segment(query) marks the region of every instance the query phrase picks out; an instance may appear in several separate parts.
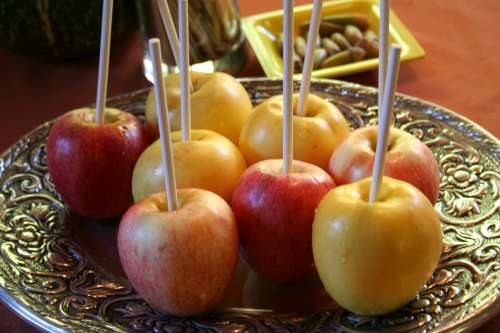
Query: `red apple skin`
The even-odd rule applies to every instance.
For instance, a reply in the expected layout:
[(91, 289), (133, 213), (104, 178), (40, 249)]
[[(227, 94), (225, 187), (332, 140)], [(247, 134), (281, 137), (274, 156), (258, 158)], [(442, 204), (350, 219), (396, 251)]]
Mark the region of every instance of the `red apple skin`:
[(166, 203), (166, 196), (164, 192), (154, 194), (143, 199), (130, 208), (120, 222), (118, 234), (118, 251), (123, 268), (131, 284), (144, 299), (156, 310), (179, 316), (188, 316), (198, 314), (208, 309), (220, 301), (230, 284), (237, 265), (239, 244), (237, 227), (234, 215), (226, 201), (212, 192), (198, 189), (178, 189), (179, 208), (172, 212), (167, 212)]
[(257, 163), (248, 168), (242, 176), (234, 192), (231, 205), (238, 221), (243, 256), (252, 269), (264, 276), (278, 283), (290, 283), (300, 278), (309, 272), (314, 270), (311, 240), (312, 226), (315, 209), (322, 198), (335, 184), (331, 177), (320, 168), (311, 164), (299, 161), (293, 161), (293, 172), (288, 174), (282, 172), (283, 160), (266, 160)]
[(133, 202), (131, 188), (132, 173), (136, 161), (149, 142), (143, 125), (137, 118), (130, 114), (116, 109), (107, 108), (105, 112), (105, 123), (100, 125), (95, 123), (95, 109), (74, 109), (58, 119), (51, 129), (48, 139), (47, 148), (48, 168), (56, 189), (63, 199), (75, 213), (85, 218), (100, 219), (105, 219), (119, 216), (124, 213)]
[[(386, 157), (384, 175), (408, 182), (419, 189), (430, 201), (434, 205), (437, 201), (439, 193), (439, 165), (431, 150), (423, 143), (411, 134), (399, 129), (391, 128), (390, 132), (388, 149)], [(340, 145), (332, 155), (329, 165), (329, 171), (338, 186), (354, 182), (372, 175), (377, 137), (377, 126), (371, 126), (354, 130)]]

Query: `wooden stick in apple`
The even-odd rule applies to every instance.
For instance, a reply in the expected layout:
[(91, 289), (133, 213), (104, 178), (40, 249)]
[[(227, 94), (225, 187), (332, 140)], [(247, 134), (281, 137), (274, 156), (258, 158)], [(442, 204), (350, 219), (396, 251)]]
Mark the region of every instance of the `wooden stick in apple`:
[[(364, 176), (360, 180), (337, 187), (326, 194), (316, 208), (312, 230), (312, 244), (315, 266), (327, 293), (343, 308), (359, 315), (370, 316), (384, 315), (396, 310), (411, 301), (437, 268), (443, 247), (441, 223), (431, 201), (417, 188), (409, 182), (383, 175), (386, 154), (388, 155), (388, 169), (395, 170), (394, 155), (398, 161), (403, 160), (410, 173), (428, 172), (426, 168), (417, 167), (422, 163), (432, 169), (432, 163), (423, 155), (408, 153), (407, 149), (422, 151), (411, 139), (405, 138), (395, 128), (391, 128), (389, 120), (399, 68), (400, 46), (392, 45), (390, 52), (379, 128), (370, 127), (368, 132), (361, 129), (355, 130), (356, 140), (346, 138), (346, 147), (354, 150), (361, 147), (369, 154), (349, 156), (348, 151), (341, 147), (340, 156), (333, 158), (347, 163), (364, 159), (373, 155), (370, 146), (375, 134), (377, 139), (372, 179)], [(390, 134), (393, 148), (386, 152)], [(364, 141), (365, 147), (355, 143), (360, 140)], [(409, 177), (397, 171), (398, 176)], [(422, 173), (419, 177), (423, 179), (428, 177)]]
[(391, 46), (386, 81), (386, 87), (385, 85), (381, 114), (381, 121), (379, 125), (376, 150), (371, 187), (370, 190), (369, 202), (374, 203), (377, 199), (378, 194), (381, 184), (384, 172), (385, 158), (389, 139), (390, 125), (390, 113), (392, 113), (392, 108), (395, 90), (399, 69), (399, 64), (401, 49), (399, 46), (395, 44)]
[(293, 14), (294, 0), (284, 0), (283, 28), (284, 38), (283, 57), (284, 61), (283, 68), (283, 140), (283, 169), (285, 173), (289, 173), (291, 171), (293, 159), (293, 47)]
[(305, 107), (310, 89), (310, 84), (313, 66), (313, 57), (316, 46), (316, 42), (318, 37), (320, 20), (321, 20), (321, 12), (323, 0), (314, 0), (310, 26), (309, 24), (308, 39), (306, 48), (306, 52), (303, 71), (299, 97), (298, 98), (296, 110), (296, 114), (300, 116), (306, 116), (307, 112)]
[[(385, 101), (380, 105), (378, 126), (369, 126), (356, 129), (337, 147), (330, 159), (329, 170), (337, 185), (344, 185), (356, 182), (364, 178), (372, 176), (380, 181), (382, 175), (398, 179), (409, 183), (420, 190), (430, 201), (434, 205), (438, 201), (440, 180), (439, 165), (432, 151), (427, 146), (411, 133), (394, 127), (392, 107), (392, 97), (387, 95), (390, 83), (389, 78), (393, 75), (398, 76), (397, 69), (385, 78), (386, 86), (379, 88), (379, 95), (383, 92), (389, 99), (388, 104), (384, 106)], [(385, 143), (390, 142), (388, 150), (378, 148), (377, 139), (381, 139), (384, 133), (389, 133)], [(372, 197), (373, 200), (379, 186), (376, 179), (374, 185)], [(383, 112), (387, 112), (387, 124), (383, 118)], [(379, 156), (379, 153), (384, 153), (384, 156)]]
[[(227, 201), (231, 200), (234, 189), (241, 175), (246, 168), (245, 160), (236, 146), (227, 138), (215, 132), (198, 128), (191, 129), (190, 91), (187, 83), (190, 77), (188, 51), (188, 36), (187, 8), (188, 2), (184, 0), (179, 2), (179, 15), (181, 43), (181, 75), (174, 78), (177, 87), (180, 78), (181, 108), (181, 131), (176, 131), (171, 134), (173, 144), (176, 184), (179, 189), (190, 188), (205, 189), (217, 194)], [(193, 95), (194, 101), (193, 106), (204, 113), (203, 117), (209, 122), (217, 119), (218, 124), (224, 122), (224, 126), (230, 127), (233, 115), (225, 114), (229, 110), (226, 103), (231, 103), (233, 98), (239, 95), (239, 91), (225, 79), (226, 74), (214, 75), (216, 79), (216, 85), (222, 85), (231, 92), (232, 98), (217, 89), (204, 86), (209, 81), (211, 75), (203, 76), (194, 75), (195, 80), (204, 82), (197, 87), (202, 91)], [(158, 139), (143, 153), (135, 165), (132, 182), (132, 192), (136, 202), (152, 194), (162, 191), (166, 173), (157, 171), (162, 165), (161, 143)], [(223, 117), (219, 114), (215, 117), (207, 116), (210, 112), (210, 102), (206, 95), (218, 95), (223, 109), (217, 109), (229, 117)], [(172, 112), (170, 120), (176, 121), (180, 118)], [(157, 114), (158, 124), (162, 121)], [(158, 96), (156, 89), (153, 96)], [(201, 100), (197, 96), (204, 96)], [(243, 91), (245, 99), (247, 94)]]
[(150, 53), (152, 58), (154, 81), (154, 86), (156, 97), (156, 107), (158, 119), (163, 160), (163, 169), (165, 177), (165, 186), (167, 197), (168, 211), (174, 211), (178, 206), (178, 201), (176, 191), (176, 183), (175, 179), (173, 149), (171, 140), (167, 106), (167, 102), (163, 78), (162, 71), (162, 60), (159, 39), (155, 38), (149, 40)]
[[(290, 172), (290, 166), (294, 158), (306, 162), (316, 165), (326, 170), (331, 156), (337, 147), (349, 133), (348, 123), (338, 108), (327, 100), (310, 93), (310, 85), (315, 44), (318, 35), (322, 4), (323, 0), (314, 0), (312, 22), (309, 26), (309, 32), (305, 63), (299, 94), (293, 94), (292, 70), (293, 28), (293, 3), (284, 1), (283, 30), (284, 39), (283, 56), (283, 94), (271, 97), (259, 104), (249, 116), (241, 131), (239, 139), (239, 148), (249, 165), (265, 160), (282, 158), (284, 162), (284, 173)], [(293, 128), (297, 129), (296, 138), (297, 142), (293, 143)], [(279, 113), (275, 110), (277, 104), (283, 106)], [(276, 129), (276, 125), (282, 125), (282, 132)]]
[(54, 184), (58, 192), (72, 211), (85, 218), (106, 219), (121, 215), (132, 204), (131, 181), (133, 168), (138, 158), (149, 143), (146, 131), (141, 121), (128, 112), (106, 107), (110, 45), (113, 5), (113, 0), (103, 0), (102, 20), (96, 104), (96, 108), (82, 108), (69, 111), (57, 120), (49, 134), (47, 145), (47, 156), (48, 168)]
[(179, 0), (178, 12), (179, 18), (179, 27), (180, 47), (181, 45), (180, 54), (181, 94), (181, 122), (182, 140), (185, 141), (191, 140), (191, 129), (190, 94), (189, 84), (190, 80), (189, 57), (189, 33), (188, 10), (188, 0)]
[[(148, 196), (129, 208), (120, 221), (117, 239), (118, 254), (124, 271), (134, 289), (156, 310), (176, 316), (190, 316), (198, 314), (210, 308), (220, 301), (230, 284), (236, 268), (239, 245), (237, 225), (234, 215), (229, 206), (222, 198), (211, 192), (197, 188), (180, 189), (177, 193), (175, 186), (173, 158), (166, 106), (166, 96), (161, 68), (161, 54), (159, 39), (151, 39), (150, 44), (150, 51), (153, 61), (157, 107), (163, 154), (167, 193), (158, 192)], [(191, 142), (178, 142), (183, 145)]]
[(380, 0), (379, 9), (380, 9), (379, 16), (379, 58), (378, 81), (378, 108), (379, 112), (378, 121), (379, 125), (381, 122), (381, 113), (383, 101), (384, 91), (386, 85), (385, 82), (387, 71), (387, 66), (389, 46), (388, 40), (389, 24), (389, 9), (390, 5), (389, 4), (390, 0)]
[[(283, 20), (284, 42), (284, 60), (283, 97), (279, 95), (276, 101), (283, 99), (283, 145), (282, 149), (283, 159), (266, 159), (252, 165), (243, 173), (233, 194), (231, 205), (238, 221), (243, 257), (252, 269), (262, 275), (278, 283), (290, 283), (311, 272), (312, 264), (311, 231), (314, 211), (321, 199), (335, 184), (329, 175), (319, 167), (299, 160), (293, 160), (293, 141), (292, 66), (293, 0), (284, 0), (284, 16)], [(274, 120), (274, 124), (279, 125), (279, 121)]]
[(101, 30), (99, 63), (97, 95), (96, 102), (96, 121), (99, 125), (104, 123), (104, 110), (106, 105), (106, 101), (108, 77), (109, 63), (110, 45), (112, 21), (113, 4), (113, 0), (104, 0), (103, 2)]

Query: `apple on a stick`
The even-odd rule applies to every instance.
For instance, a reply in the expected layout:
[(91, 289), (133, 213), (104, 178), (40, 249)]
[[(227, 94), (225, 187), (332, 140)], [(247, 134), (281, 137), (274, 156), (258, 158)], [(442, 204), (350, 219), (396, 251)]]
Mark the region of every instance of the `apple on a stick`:
[[(235, 217), (228, 204), (216, 194), (200, 189), (186, 189), (176, 190), (172, 148), (161, 69), (161, 57), (159, 39), (151, 39), (150, 50), (153, 59), (157, 100), (157, 110), (160, 128), (166, 192), (157, 193), (145, 198), (130, 208), (121, 220), (118, 233), (118, 251), (123, 268), (131, 284), (144, 299), (156, 310), (174, 315), (185, 316), (196, 315), (208, 309), (221, 300), (230, 283), (237, 265), (239, 244), (237, 227)], [(181, 22), (186, 20), (187, 8), (187, 0), (180, 0)]]
[[(212, 131), (206, 130), (191, 130), (191, 140), (187, 141), (182, 140), (180, 131), (172, 132), (172, 136), (176, 183), (178, 188), (201, 188), (215, 193), (230, 203), (235, 187), (246, 168), (245, 160), (236, 146), (228, 139)], [(132, 190), (135, 203), (136, 202), (149, 195), (162, 190), (164, 175), (162, 167), (161, 146), (161, 140), (157, 140), (142, 153), (135, 166), (132, 179)]]
[(294, 160), (293, 141), (292, 95), (293, 91), (292, 80), (292, 57), (293, 1), (287, 0), (285, 4), (284, 26), (285, 40), (284, 54), (283, 107), (283, 134), (282, 159), (266, 160), (256, 163), (246, 170), (235, 190), (231, 205), (237, 218), (241, 241), (243, 256), (253, 270), (276, 282), (287, 283), (295, 281), (314, 269), (311, 245), (311, 230), (315, 207), (321, 199), (335, 184), (329, 175), (319, 167), (308, 163)]
[(393, 103), (394, 89), (399, 63), (400, 48), (394, 45), (391, 49), (381, 119), (379, 126), (373, 177), (333, 189), (321, 201), (315, 213), (312, 237), (314, 260), (320, 277), (326, 290), (339, 305), (352, 312), (362, 315), (383, 315), (395, 310), (412, 300), (437, 267), (442, 249), (442, 232), (439, 218), (431, 203), (423, 193), (408, 183), (388, 177), (383, 177), (385, 156), (389, 138), (389, 114)]
[[(294, 154), (294, 158), (320, 167), (327, 171), (330, 157), (333, 152), (349, 133), (348, 124), (340, 111), (331, 103), (313, 94), (309, 94), (304, 106), (305, 115), (293, 115)], [(239, 148), (249, 165), (263, 160), (281, 158), (282, 150), (282, 125), (284, 114), (284, 101), (282, 95), (276, 95), (264, 101), (255, 108), (242, 129), (239, 144)], [(293, 97), (293, 104), (297, 103), (300, 96), (296, 93)]]
[[(390, 128), (388, 136), (388, 148), (385, 165), (385, 175), (408, 182), (416, 187), (425, 194), (432, 204), (436, 204), (439, 193), (439, 165), (430, 149), (418, 139), (409, 133), (392, 127), (394, 123), (394, 115), (390, 110), (389, 119)], [(378, 131), (376, 125), (355, 130), (341, 143), (332, 155), (329, 164), (329, 171), (338, 186), (354, 182), (371, 175), (375, 158), (375, 148)], [(389, 12), (389, 0), (380, 0), (380, 25), (379, 29), (380, 43), (378, 80), (379, 84), (378, 95), (379, 125), (381, 121), (383, 96), (385, 89), (388, 48)]]
[[(239, 150), (231, 141), (220, 134), (209, 130), (191, 129), (192, 112), (192, 105), (203, 101), (191, 97), (191, 92), (187, 84), (190, 80), (189, 61), (188, 49), (181, 48), (180, 67), (182, 80), (175, 85), (177, 92), (181, 86), (181, 91), (176, 93), (180, 100), (180, 115), (181, 131), (172, 133), (176, 183), (178, 188), (199, 188), (214, 192), (229, 202), (239, 178), (246, 168), (245, 160)], [(162, 169), (161, 140), (157, 140), (143, 152), (136, 165), (133, 172), (132, 189), (133, 195), (136, 202), (148, 195), (161, 191), (163, 180), (165, 176)], [(205, 108), (205, 115), (211, 112), (210, 108), (217, 107), (230, 107), (231, 100), (221, 101), (210, 100), (209, 96), (216, 93), (216, 89), (230, 87), (232, 84), (224, 85), (219, 85), (214, 83), (212, 92), (209, 84), (193, 92), (193, 96), (205, 95), (203, 107)], [(225, 116), (221, 113), (217, 115), (216, 123), (222, 126), (228, 125), (232, 128), (231, 122), (236, 118), (230, 115)], [(186, 26), (179, 29), (181, 41), (181, 45), (188, 44), (188, 23), (186, 20)], [(210, 81), (219, 80), (214, 76), (205, 78)], [(195, 75), (195, 88), (198, 83), (199, 76)], [(167, 93), (168, 97), (168, 78), (167, 80)], [(214, 106), (208, 103), (216, 103)], [(153, 97), (152, 102), (157, 100)]]
[[(339, 109), (326, 100), (309, 93), (313, 61), (313, 56), (321, 19), (322, 0), (315, 0), (312, 11), (311, 23), (309, 27), (304, 66), (299, 94), (294, 95), (292, 99), (293, 131), (293, 139), (295, 143), (293, 149), (294, 158), (306, 162), (313, 164), (327, 170), (329, 158), (334, 150), (349, 133), (349, 126)], [(249, 165), (264, 160), (282, 158), (282, 125), (286, 107), (283, 94), (269, 98), (258, 105), (251, 114), (242, 129), (239, 141), (239, 148)], [(286, 63), (284, 62), (284, 71), (286, 71)]]
[[(199, 73), (193, 72), (189, 79), (190, 92), (189, 99), (193, 129), (205, 129), (217, 132), (237, 144), (242, 126), (252, 110), (251, 100), (243, 86), (234, 78), (227, 74), (218, 72), (212, 73)], [(172, 130), (176, 131), (183, 127), (182, 119), (181, 104), (186, 102), (181, 95), (181, 74), (169, 74), (165, 79), (167, 99)], [(181, 68), (182, 57), (179, 42), (168, 4), (167, 0), (156, 0), (173, 54), (177, 64)], [(155, 110), (155, 93), (152, 89), (146, 101), (146, 120), (148, 133), (154, 139), (159, 137), (158, 122)]]
[(59, 118), (50, 131), (47, 148), (48, 169), (56, 189), (72, 210), (83, 217), (101, 219), (116, 217), (122, 214), (133, 202), (131, 188), (132, 171), (138, 158), (149, 142), (144, 128), (139, 120), (127, 112), (105, 107), (108, 73), (112, 11), (112, 0), (104, 0), (103, 5), (103, 14), (96, 109), (84, 108), (71, 111)]

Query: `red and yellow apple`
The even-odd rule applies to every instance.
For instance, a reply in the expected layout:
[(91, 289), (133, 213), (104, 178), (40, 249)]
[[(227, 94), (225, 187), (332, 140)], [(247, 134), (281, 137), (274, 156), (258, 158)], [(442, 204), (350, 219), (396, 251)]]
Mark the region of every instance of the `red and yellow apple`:
[[(408, 182), (424, 193), (433, 205), (437, 202), (439, 192), (439, 166), (431, 150), (413, 135), (400, 129), (392, 128), (389, 133), (388, 148), (385, 163), (385, 175)], [(377, 126), (373, 126), (354, 130), (336, 150), (330, 159), (329, 170), (337, 185), (348, 184), (372, 175), (377, 138)]]
[[(171, 136), (173, 149), (176, 183), (178, 188), (198, 188), (208, 190), (217, 194), (229, 202), (240, 177), (246, 168), (244, 158), (233, 143), (221, 135), (208, 130), (192, 130), (190, 141), (181, 141), (181, 132), (173, 132)], [(132, 192), (136, 202), (149, 195), (164, 190), (164, 174), (162, 163), (161, 141), (157, 140), (145, 150), (138, 160), (133, 172), (132, 183)]]
[[(306, 102), (306, 116), (293, 115), (293, 136), (294, 144), (293, 153), (295, 159), (307, 162), (328, 170), (328, 162), (332, 153), (349, 132), (348, 124), (342, 114), (334, 105), (323, 99), (314, 95), (310, 94)], [(258, 105), (248, 119), (242, 129), (239, 142), (239, 148), (249, 165), (263, 160), (281, 158), (282, 152), (283, 95), (278, 95), (270, 98)], [(295, 108), (299, 95), (295, 94), (293, 99)]]
[(362, 315), (382, 315), (397, 309), (413, 299), (437, 267), (442, 249), (442, 232), (439, 218), (432, 205), (424, 194), (408, 183), (384, 176), (377, 201), (372, 204), (368, 202), (371, 178), (366, 178), (357, 182), (334, 188), (320, 202), (314, 218), (312, 237), (314, 260), (321, 279), (327, 291), (337, 303), (349, 311)]
[[(247, 118), (252, 111), (252, 104), (248, 94), (243, 86), (234, 78), (227, 74), (218, 72), (214, 73), (191, 72), (191, 80), (194, 90), (191, 94), (190, 104), (191, 116), (191, 125), (193, 129), (206, 129), (214, 131), (226, 137), (237, 145), (241, 129)], [(168, 74), (165, 79), (165, 83), (171, 131), (181, 130), (180, 91), (180, 74)], [(148, 133), (155, 139), (159, 137), (157, 118), (155, 107), (154, 91), (152, 89), (146, 101), (146, 121)]]
[(51, 129), (48, 139), (47, 150), (48, 168), (53, 182), (57, 191), (73, 211), (84, 217), (98, 219), (110, 218), (120, 216), (133, 202), (131, 187), (132, 173), (135, 164), (140, 155), (149, 143), (144, 127), (139, 120), (129, 113), (110, 108), (105, 108), (103, 124), (95, 124), (95, 109), (84, 108), (71, 111), (59, 118)]
[(283, 160), (267, 160), (256, 163), (246, 170), (234, 192), (231, 205), (238, 221), (243, 256), (252, 269), (262, 275), (276, 282), (287, 283), (297, 280), (313, 269), (313, 262), (311, 246), (311, 229), (315, 208), (324, 195), (335, 186), (330, 176), (320, 168), (311, 164), (299, 161), (293, 161), (292, 171), (288, 174), (283, 173)]
[(121, 263), (128, 279), (137, 292), (156, 310), (179, 316), (188, 316), (200, 313), (215, 305), (223, 296), (230, 283), (237, 264), (239, 243), (237, 226), (234, 215), (229, 206), (223, 199), (208, 191), (196, 189), (184, 189), (178, 191), (178, 207), (175, 211), (167, 212), (166, 192), (157, 193), (142, 200), (131, 207), (121, 219), (118, 234), (118, 250)]

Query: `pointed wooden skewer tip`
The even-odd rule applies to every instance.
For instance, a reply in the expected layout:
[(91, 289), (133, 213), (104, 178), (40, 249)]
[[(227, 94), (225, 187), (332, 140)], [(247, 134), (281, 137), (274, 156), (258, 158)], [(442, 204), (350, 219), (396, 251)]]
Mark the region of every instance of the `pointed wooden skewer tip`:
[(294, 0), (284, 0), (283, 5), (284, 9), (283, 22), (284, 41), (283, 54), (284, 63), (283, 64), (283, 171), (287, 173), (291, 172), (293, 160), (293, 12)]
[(178, 205), (178, 201), (176, 187), (175, 172), (174, 167), (173, 146), (171, 140), (167, 106), (167, 100), (162, 71), (162, 64), (161, 47), (159, 39), (155, 38), (149, 39), (149, 48), (152, 59), (155, 96), (158, 96), (155, 100), (160, 136), (163, 161), (163, 169), (165, 177), (165, 187), (167, 198), (167, 205), (168, 211), (173, 211), (177, 209)]
[(310, 86), (313, 67), (313, 58), (316, 47), (316, 42), (318, 37), (321, 18), (321, 13), (323, 2), (323, 0), (314, 0), (311, 19), (309, 27), (305, 58), (301, 82), (300, 91), (297, 103), (296, 114), (300, 116), (304, 116), (308, 113), (306, 107), (308, 95), (310, 90)]
[(102, 19), (101, 25), (100, 46), (98, 77), (96, 104), (96, 124), (103, 124), (105, 119), (104, 115), (105, 111), (108, 80), (110, 47), (111, 33), (112, 22), (113, 4), (113, 0), (103, 0)]
[(383, 101), (382, 106), (381, 121), (378, 126), (377, 145), (376, 147), (375, 158), (372, 175), (372, 180), (370, 189), (369, 202), (374, 203), (377, 199), (381, 185), (384, 173), (385, 159), (389, 139), (390, 127), (390, 114), (392, 113), (392, 109), (399, 70), (401, 48), (395, 44), (391, 46), (389, 58), (387, 75), (385, 80), (386, 84), (384, 91)]

